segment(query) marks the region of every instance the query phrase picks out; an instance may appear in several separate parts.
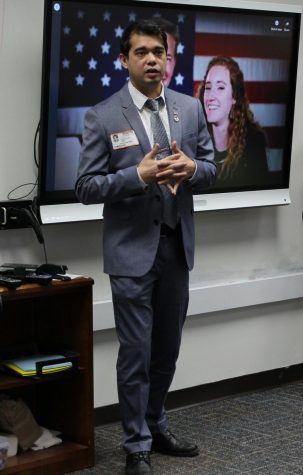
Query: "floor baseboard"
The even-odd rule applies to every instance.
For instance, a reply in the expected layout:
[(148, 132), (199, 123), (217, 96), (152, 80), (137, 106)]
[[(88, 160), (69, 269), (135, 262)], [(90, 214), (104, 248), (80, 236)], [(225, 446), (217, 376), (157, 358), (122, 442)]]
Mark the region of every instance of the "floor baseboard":
[[(276, 386), (303, 378), (303, 363), (300, 364), (258, 373), (207, 384), (170, 392), (169, 392), (166, 403), (166, 409), (170, 410), (195, 404), (198, 404), (204, 401), (248, 391)], [(120, 421), (121, 419), (119, 404), (114, 404), (94, 409), (95, 426), (97, 426)]]

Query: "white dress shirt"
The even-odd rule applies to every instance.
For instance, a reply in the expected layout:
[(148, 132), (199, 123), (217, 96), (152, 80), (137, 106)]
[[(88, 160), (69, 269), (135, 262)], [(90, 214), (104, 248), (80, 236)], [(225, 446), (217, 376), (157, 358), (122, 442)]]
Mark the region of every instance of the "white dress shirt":
[[(128, 85), (130, 94), (135, 105), (136, 106), (144, 127), (149, 139), (152, 148), (154, 144), (153, 140), (153, 136), (152, 132), (150, 119), (152, 111), (145, 107), (144, 108), (145, 102), (150, 98), (143, 94), (133, 86), (133, 85), (129, 80)], [(164, 88), (162, 85), (162, 90), (160, 96), (163, 100), (163, 104), (159, 110), (159, 114), (165, 128), (168, 138), (169, 142), (171, 142), (171, 137), (168, 116), (164, 93)]]
[[(146, 107), (144, 107), (145, 103), (149, 98), (143, 94), (137, 89), (134, 86), (129, 80), (128, 82), (128, 86), (131, 97), (137, 109), (150, 142), (152, 148), (154, 144), (150, 118), (152, 113), (153, 112)], [(162, 84), (161, 94), (157, 97), (161, 97), (163, 100), (162, 107), (159, 108), (159, 114), (165, 128), (168, 138), (169, 142), (171, 142), (171, 137), (168, 116), (164, 93), (164, 88)], [(137, 172), (140, 180), (145, 187), (146, 185), (137, 168)], [(195, 160), (193, 160), (196, 166), (195, 171), (193, 175), (189, 180), (193, 178), (195, 174), (197, 169), (197, 165)]]

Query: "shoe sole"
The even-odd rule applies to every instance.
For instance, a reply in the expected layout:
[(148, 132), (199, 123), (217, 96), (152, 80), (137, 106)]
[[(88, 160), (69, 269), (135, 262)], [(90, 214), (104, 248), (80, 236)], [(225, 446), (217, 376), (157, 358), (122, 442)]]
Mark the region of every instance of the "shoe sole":
[(163, 449), (159, 449), (155, 448), (152, 447), (152, 452), (160, 453), (163, 454), (171, 456), (180, 457), (194, 457), (199, 455), (199, 450), (194, 450), (191, 452), (176, 452)]

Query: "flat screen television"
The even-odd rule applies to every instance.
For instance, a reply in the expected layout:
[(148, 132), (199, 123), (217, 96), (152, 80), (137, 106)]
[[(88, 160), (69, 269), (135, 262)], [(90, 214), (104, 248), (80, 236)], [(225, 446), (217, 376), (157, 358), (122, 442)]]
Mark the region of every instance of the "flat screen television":
[(203, 194), (194, 196), (195, 211), (285, 204), (290, 203), (289, 183), (300, 27), (301, 8), (297, 6), (250, 2), (230, 1), (227, 5), (219, 0), (213, 2), (189, 0), (120, 1), (86, 0), (45, 0), (42, 86), (39, 161), (38, 200), (42, 223), (49, 223), (98, 219), (102, 218), (102, 205), (83, 206), (77, 201), (74, 190), (78, 164), (84, 115), (88, 108), (111, 95), (125, 84), (128, 78), (119, 61), (119, 44), (122, 33), (129, 23), (139, 18), (165, 19), (178, 29), (178, 36), (175, 40), (175, 65), (171, 78), (165, 79), (167, 86), (175, 90), (193, 96), (198, 96), (209, 60), (217, 56), (229, 57), (237, 62), (243, 73), (244, 82), (250, 109), (263, 132), (266, 140), (266, 157), (267, 177), (265, 182), (256, 177), (254, 181), (235, 184), (227, 180), (223, 185), (220, 181)]

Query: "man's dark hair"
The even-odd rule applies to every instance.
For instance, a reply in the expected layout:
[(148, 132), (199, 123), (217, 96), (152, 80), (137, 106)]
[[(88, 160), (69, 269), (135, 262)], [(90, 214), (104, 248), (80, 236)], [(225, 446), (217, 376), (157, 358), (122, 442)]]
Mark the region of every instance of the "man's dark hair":
[(167, 43), (167, 37), (165, 31), (153, 20), (140, 20), (136, 22), (132, 23), (127, 27), (123, 33), (120, 44), (120, 51), (124, 56), (128, 57), (129, 51), (131, 46), (130, 41), (132, 35), (134, 34), (152, 36), (160, 38), (164, 47), (166, 52), (168, 48)]

